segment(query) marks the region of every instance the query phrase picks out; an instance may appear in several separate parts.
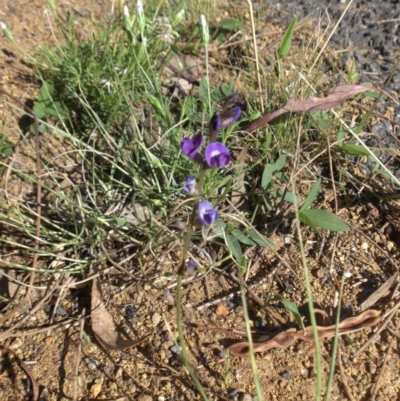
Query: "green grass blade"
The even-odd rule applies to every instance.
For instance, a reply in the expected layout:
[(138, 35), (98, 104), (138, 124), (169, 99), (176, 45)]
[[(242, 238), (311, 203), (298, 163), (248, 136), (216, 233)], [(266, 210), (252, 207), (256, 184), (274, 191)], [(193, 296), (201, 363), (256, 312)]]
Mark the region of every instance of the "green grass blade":
[(281, 43), (278, 50), (278, 54), (279, 58), (281, 58), (286, 57), (289, 53), (294, 32), (295, 29), (297, 24), (298, 19), (297, 15), (292, 21), (286, 31), (284, 35)]

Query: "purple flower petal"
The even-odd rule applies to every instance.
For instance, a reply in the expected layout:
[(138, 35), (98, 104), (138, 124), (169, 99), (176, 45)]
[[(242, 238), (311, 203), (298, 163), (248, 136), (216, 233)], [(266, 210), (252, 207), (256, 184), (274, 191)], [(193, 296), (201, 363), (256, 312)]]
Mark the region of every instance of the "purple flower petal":
[(203, 140), (203, 136), (201, 133), (197, 133), (192, 139), (190, 138), (184, 138), (181, 142), (181, 149), (184, 154), (190, 158), (195, 158), (202, 144)]
[(239, 119), (241, 115), (241, 111), (240, 107), (234, 107), (224, 112), (221, 117), (221, 129), (227, 128), (227, 127), (231, 125)]
[(198, 204), (198, 218), (201, 224), (204, 225), (212, 225), (218, 217), (218, 211), (212, 207), (212, 205), (206, 200), (204, 200)]
[(219, 142), (214, 142), (209, 144), (206, 148), (205, 153), (205, 157), (207, 165), (212, 168), (217, 168), (226, 166), (230, 162), (231, 158), (229, 151), (225, 145)]
[(219, 113), (220, 112), (215, 112), (212, 117), (210, 121), (210, 127), (213, 131), (218, 132), (221, 130), (221, 119)]
[(184, 185), (184, 189), (188, 194), (192, 194), (195, 191), (196, 187), (196, 181), (194, 176), (190, 174), (187, 180)]
[(198, 265), (197, 264), (193, 259), (190, 259), (187, 266), (187, 270), (189, 273), (193, 273)]

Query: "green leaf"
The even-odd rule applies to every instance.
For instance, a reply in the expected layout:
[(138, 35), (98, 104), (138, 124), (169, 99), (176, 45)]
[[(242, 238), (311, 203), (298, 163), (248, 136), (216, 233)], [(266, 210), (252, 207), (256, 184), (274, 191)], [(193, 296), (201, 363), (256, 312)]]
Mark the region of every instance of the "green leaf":
[(341, 147), (341, 149), (347, 153), (352, 155), (365, 156), (369, 156), (371, 152), (366, 149), (362, 146), (361, 145), (349, 144), (343, 144)]
[(252, 246), (256, 245), (256, 243), (245, 235), (242, 231), (238, 229), (234, 229), (231, 233), (231, 236), (235, 239), (242, 243), (242, 244)]
[(314, 120), (316, 126), (321, 128), (325, 130), (329, 128), (331, 126), (332, 122), (327, 112), (322, 110), (321, 111), (317, 111), (312, 113), (312, 116)]
[(274, 169), (274, 166), (271, 164), (267, 164), (264, 169), (264, 171), (262, 177), (261, 186), (263, 190), (266, 190), (271, 182)]
[(241, 28), (243, 26), (242, 22), (237, 20), (231, 19), (223, 19), (225, 20), (221, 20), (216, 27), (228, 30), (233, 30)]
[[(379, 92), (367, 91), (366, 91), (361, 94), (362, 97), (368, 97), (376, 99), (382, 96)], [(386, 98), (386, 96), (383, 96), (382, 99)]]
[(340, 218), (334, 214), (330, 212), (324, 210), (314, 209), (307, 209), (309, 210), (304, 210), (299, 213), (299, 217), (302, 222), (307, 225), (313, 228), (320, 228), (332, 231), (339, 232), (345, 232), (349, 230), (349, 226)]
[(295, 203), (299, 203), (299, 199), (296, 195), (289, 191), (279, 190), (272, 190), (268, 193), (274, 198), (281, 198), (286, 201), (294, 204)]
[(262, 247), (266, 247), (267, 246), (271, 248), (275, 247), (274, 243), (264, 236), (262, 235), (260, 235), (254, 231), (251, 231), (249, 234), (250, 239), (252, 240), (258, 245)]
[(46, 115), (46, 106), (44, 105), (45, 104), (40, 102), (35, 104), (34, 105), (33, 110), (38, 119), (43, 119)]
[(318, 195), (318, 193), (321, 183), (321, 178), (319, 178), (313, 186), (310, 191), (304, 202), (299, 211), (303, 211), (309, 207), (315, 200)]
[(284, 308), (288, 311), (292, 313), (298, 326), (302, 329), (304, 328), (302, 318), (297, 307), (295, 303), (291, 302), (280, 296), (280, 299), (282, 303)]
[(292, 21), (286, 31), (284, 35), (281, 43), (278, 50), (278, 54), (279, 58), (282, 58), (288, 55), (289, 51), (290, 51), (291, 43), (295, 28), (298, 20), (297, 15)]
[(286, 155), (284, 154), (282, 154), (275, 162), (273, 165), (273, 172), (281, 170), (285, 165), (286, 161)]
[(126, 219), (118, 217), (116, 217), (111, 219), (110, 218), (109, 223), (110, 223), (119, 227), (124, 227), (128, 225), (130, 225), (129, 224)]
[(343, 146), (343, 142), (345, 134), (345, 132), (343, 128), (341, 127), (338, 132), (337, 136), (338, 146), (341, 147)]
[(199, 97), (203, 99), (207, 99), (208, 97), (208, 84), (207, 79), (206, 77), (202, 77), (200, 81), (199, 90)]
[(45, 108), (46, 114), (47, 115), (53, 117), (64, 117), (69, 115), (69, 112), (67, 108), (58, 101), (55, 101), (55, 102)]
[(241, 264), (243, 256), (240, 244), (237, 239), (231, 235), (227, 234), (229, 235), (226, 235), (226, 244), (232, 255), (235, 260), (240, 264)]
[(234, 89), (234, 85), (232, 79), (228, 85), (221, 86), (216, 88), (212, 90), (210, 95), (212, 100), (216, 102), (220, 102), (230, 95), (231, 95)]
[(44, 81), (42, 86), (39, 91), (38, 96), (38, 102), (42, 102), (46, 103), (47, 102), (51, 102), (54, 92), (54, 87), (52, 84), (45, 81)]

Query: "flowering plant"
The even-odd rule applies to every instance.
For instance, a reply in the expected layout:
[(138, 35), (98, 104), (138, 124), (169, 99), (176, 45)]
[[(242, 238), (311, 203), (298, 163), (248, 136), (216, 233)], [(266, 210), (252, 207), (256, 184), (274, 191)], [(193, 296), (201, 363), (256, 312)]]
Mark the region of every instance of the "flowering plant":
[(192, 194), (196, 193), (199, 198), (197, 206), (197, 220), (203, 226), (210, 226), (218, 219), (218, 212), (211, 204), (208, 200), (200, 200), (201, 196), (201, 186), (204, 176), (206, 170), (211, 169), (223, 168), (229, 164), (231, 160), (230, 152), (226, 145), (216, 140), (220, 130), (228, 127), (240, 118), (241, 110), (239, 107), (234, 107), (222, 113), (215, 112), (212, 117), (209, 124), (209, 136), (210, 140), (205, 149), (203, 156), (200, 152), (205, 138), (202, 133), (198, 133), (191, 138), (187, 137), (183, 138), (181, 142), (181, 152), (201, 166), (199, 183), (196, 187), (196, 180), (194, 176), (190, 175), (184, 185), (184, 189), (187, 193)]

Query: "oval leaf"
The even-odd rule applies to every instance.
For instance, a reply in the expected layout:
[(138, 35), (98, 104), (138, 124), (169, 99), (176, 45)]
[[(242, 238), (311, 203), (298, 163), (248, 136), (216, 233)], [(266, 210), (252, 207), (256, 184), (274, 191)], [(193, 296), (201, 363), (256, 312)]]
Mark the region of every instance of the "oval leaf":
[(286, 160), (286, 155), (284, 154), (282, 154), (275, 162), (273, 166), (273, 170), (275, 171), (279, 171), (280, 170), (285, 166)]
[(344, 232), (349, 230), (349, 226), (340, 218), (334, 214), (324, 210), (313, 209), (309, 209), (300, 212), (299, 215), (300, 220), (305, 224), (313, 228), (320, 228), (332, 231), (339, 232)]
[(227, 234), (229, 235), (226, 235), (226, 244), (228, 247), (234, 259), (240, 264), (241, 264), (243, 256), (240, 244), (237, 239), (231, 235)]
[(237, 29), (242, 27), (242, 22), (237, 20), (231, 19), (224, 19), (219, 22), (217, 26), (220, 28), (228, 30), (232, 30)]
[(368, 156), (372, 153), (370, 151), (366, 149), (362, 146), (353, 144), (343, 144), (341, 147), (341, 149), (347, 153), (353, 155), (364, 156)]
[(318, 194), (319, 189), (321, 184), (321, 178), (319, 178), (316, 182), (311, 189), (302, 206), (300, 209), (300, 212), (303, 211), (309, 207), (315, 200)]
[(274, 170), (274, 166), (271, 164), (267, 164), (264, 169), (263, 175), (262, 177), (261, 186), (263, 190), (267, 189), (272, 179), (272, 175)]

